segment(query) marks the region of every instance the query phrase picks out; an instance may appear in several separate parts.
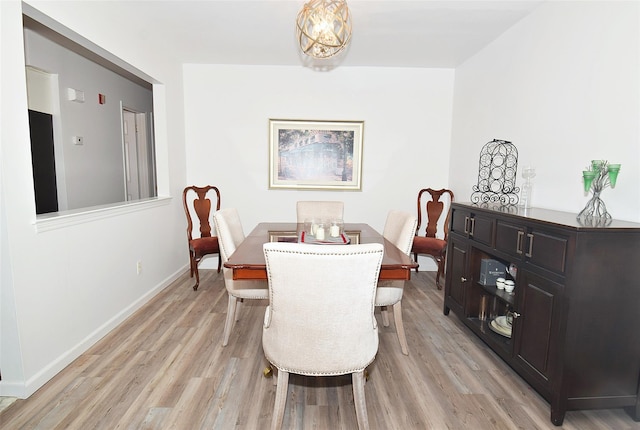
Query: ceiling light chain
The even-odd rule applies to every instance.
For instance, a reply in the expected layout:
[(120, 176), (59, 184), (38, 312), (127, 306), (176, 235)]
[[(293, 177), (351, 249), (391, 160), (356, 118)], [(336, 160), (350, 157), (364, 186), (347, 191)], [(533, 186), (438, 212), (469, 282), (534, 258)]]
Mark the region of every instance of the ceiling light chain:
[(345, 0), (310, 0), (301, 9), (297, 17), (297, 36), (300, 47), (305, 54), (315, 58), (324, 59), (334, 56), (343, 50), (351, 40), (351, 19), (348, 7)]

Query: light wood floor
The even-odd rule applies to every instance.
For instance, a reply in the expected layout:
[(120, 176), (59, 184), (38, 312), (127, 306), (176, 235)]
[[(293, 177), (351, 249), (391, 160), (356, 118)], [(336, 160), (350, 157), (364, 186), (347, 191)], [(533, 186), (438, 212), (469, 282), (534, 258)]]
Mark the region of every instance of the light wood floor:
[[(0, 413), (0, 429), (264, 429), (269, 427), (275, 395), (273, 380), (261, 376), (265, 364), (261, 347), (261, 326), (265, 302), (251, 302), (244, 308), (227, 347), (221, 346), (227, 299), (222, 277), (214, 271), (202, 271), (203, 279), (197, 293), (191, 289), (192, 282), (186, 274), (162, 292), (147, 305), (88, 351), (28, 399), (16, 401)], [(408, 357), (401, 354), (392, 319), (390, 328), (381, 327), (379, 354), (368, 370), (370, 378), (365, 387), (371, 429), (556, 429), (549, 421), (549, 405), (452, 315), (444, 316), (442, 312), (442, 292), (435, 289), (433, 272), (420, 272), (407, 284), (403, 301), (404, 317), (410, 352)], [(330, 378), (307, 378), (291, 375), (283, 429), (355, 429), (357, 425), (349, 376)], [(640, 429), (624, 410), (568, 411), (563, 428), (572, 430)]]

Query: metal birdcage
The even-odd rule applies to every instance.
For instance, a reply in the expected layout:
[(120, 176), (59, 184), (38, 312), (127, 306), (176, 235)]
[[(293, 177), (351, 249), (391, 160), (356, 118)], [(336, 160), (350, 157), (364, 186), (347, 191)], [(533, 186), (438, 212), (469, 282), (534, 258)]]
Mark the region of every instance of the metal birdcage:
[(509, 141), (494, 139), (484, 145), (480, 153), (478, 180), (477, 184), (472, 187), (473, 192), (471, 196), (471, 202), (478, 204), (498, 203), (503, 206), (513, 206), (518, 204), (519, 199), (518, 194), (520, 190), (516, 185), (518, 154), (516, 147)]

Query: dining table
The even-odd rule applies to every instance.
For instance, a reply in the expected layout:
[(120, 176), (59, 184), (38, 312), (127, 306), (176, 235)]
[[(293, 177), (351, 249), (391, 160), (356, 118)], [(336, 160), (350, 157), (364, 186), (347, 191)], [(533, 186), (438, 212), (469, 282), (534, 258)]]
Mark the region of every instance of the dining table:
[[(266, 264), (263, 249), (263, 244), (269, 242), (299, 242), (306, 226), (302, 223), (274, 222), (263, 222), (258, 224), (236, 249), (224, 264), (225, 267), (233, 270), (233, 280), (267, 280)], [(348, 243), (340, 246), (348, 246), (352, 244), (379, 243), (383, 244), (384, 248), (383, 258), (379, 275), (379, 280), (410, 280), (411, 270), (417, 268), (418, 264), (409, 256), (404, 253), (369, 225), (364, 223), (344, 223), (343, 230)]]

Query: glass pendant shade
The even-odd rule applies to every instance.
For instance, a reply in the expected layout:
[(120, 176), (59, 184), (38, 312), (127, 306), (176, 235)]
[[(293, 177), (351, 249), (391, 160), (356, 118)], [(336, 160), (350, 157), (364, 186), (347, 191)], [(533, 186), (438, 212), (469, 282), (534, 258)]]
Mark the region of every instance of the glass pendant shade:
[(350, 42), (351, 34), (351, 20), (349, 10), (345, 0), (310, 0), (301, 9), (296, 19), (297, 37), (302, 52), (314, 58), (323, 59), (329, 58), (341, 52)]
[(585, 171), (583, 171), (584, 189), (586, 193), (590, 190), (592, 183), (596, 176), (597, 172), (589, 170)]
[(620, 169), (620, 164), (609, 164), (608, 167), (608, 174), (611, 187), (611, 188), (615, 188), (616, 183), (618, 174)]

